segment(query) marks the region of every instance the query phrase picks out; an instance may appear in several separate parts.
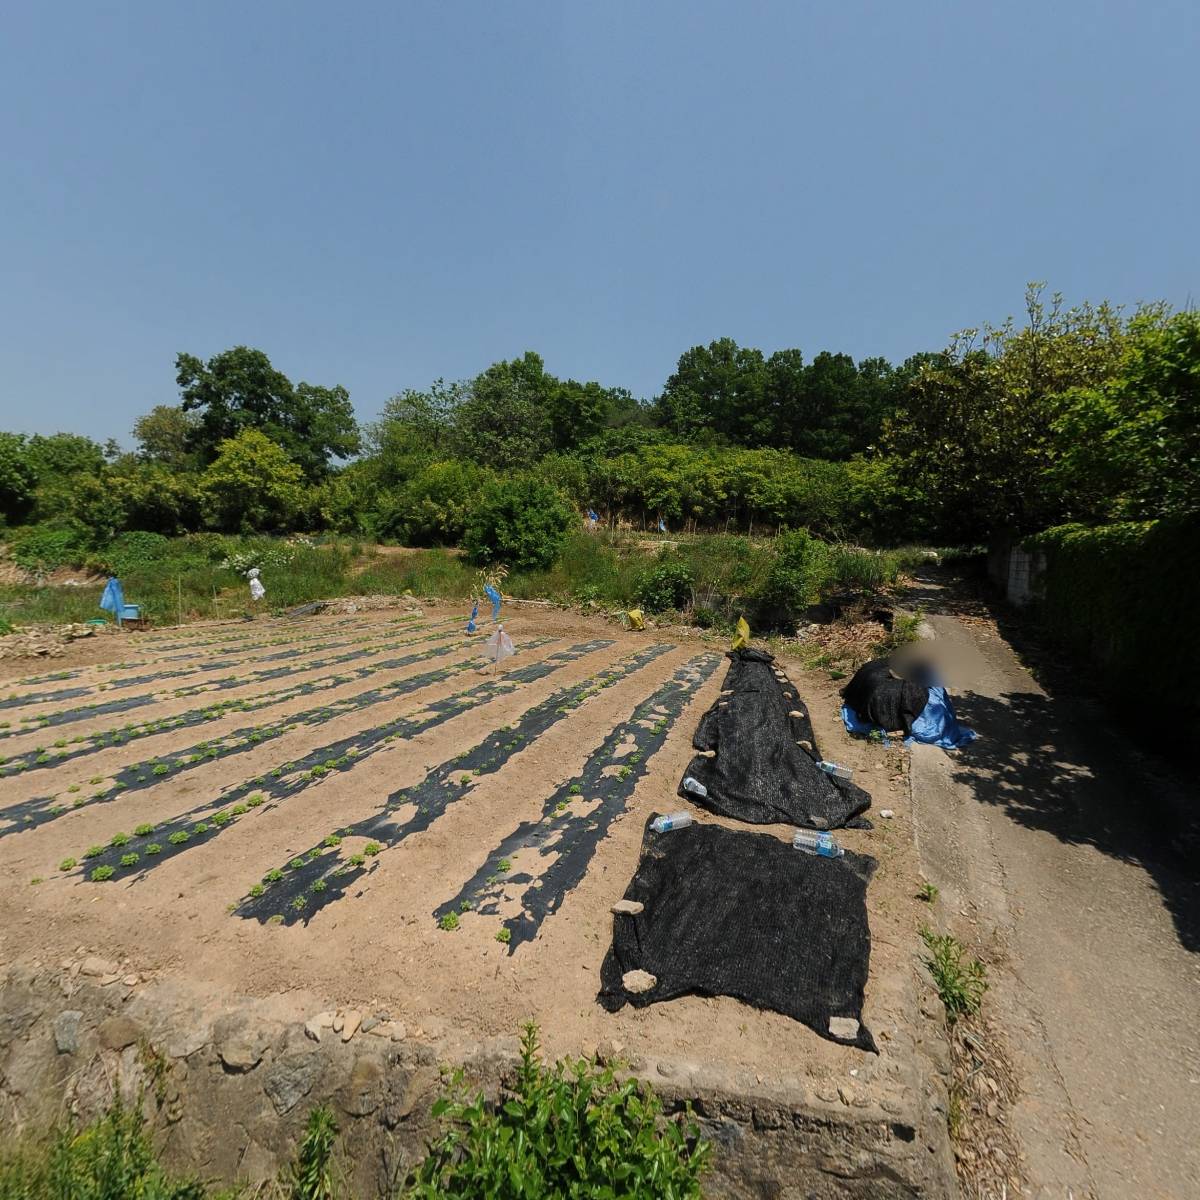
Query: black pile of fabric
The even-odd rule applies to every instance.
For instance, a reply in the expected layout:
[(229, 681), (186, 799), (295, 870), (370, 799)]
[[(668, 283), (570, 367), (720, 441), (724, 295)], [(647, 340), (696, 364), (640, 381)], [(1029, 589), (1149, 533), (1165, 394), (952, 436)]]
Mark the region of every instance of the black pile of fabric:
[(860, 815), (871, 805), (870, 794), (853, 783), (828, 775), (815, 764), (821, 759), (808, 711), (789, 682), (776, 678), (773, 655), (759, 649), (739, 649), (728, 654), (732, 661), (717, 702), (702, 717), (692, 744), (699, 752), (716, 751), (711, 757), (703, 753), (692, 759), (683, 778), (693, 777), (708, 790), (704, 798), (685, 790), (681, 779), (679, 795), (718, 814), (754, 824), (784, 823), (812, 828), (871, 827)]
[(926, 707), (929, 697), (927, 668), (919, 663), (907, 667), (891, 658), (884, 657), (869, 661), (858, 669), (841, 693), (844, 701), (861, 719), (889, 732), (900, 731), (907, 737), (911, 732), (913, 723)]
[[(602, 966), (599, 1002), (610, 1012), (629, 1004), (639, 1007), (684, 995), (726, 996), (797, 1019), (828, 1039), (875, 1052), (874, 1039), (860, 1022), (871, 947), (864, 895), (876, 860), (849, 852), (836, 860), (809, 855), (772, 836), (699, 823), (658, 835), (648, 823), (643, 835), (642, 856), (624, 898), (644, 905), (639, 914), (615, 914), (613, 943)], [(645, 991), (628, 991), (623, 980), (632, 971), (648, 972), (656, 981)]]

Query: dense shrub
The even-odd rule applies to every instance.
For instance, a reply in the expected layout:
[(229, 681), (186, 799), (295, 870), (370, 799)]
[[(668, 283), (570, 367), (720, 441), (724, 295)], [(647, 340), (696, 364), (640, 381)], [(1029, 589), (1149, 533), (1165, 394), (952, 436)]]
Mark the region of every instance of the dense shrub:
[(70, 519), (16, 530), (8, 539), (13, 560), (27, 570), (52, 570), (62, 566), (75, 566), (83, 563), (92, 544), (92, 534), (81, 524)]
[(463, 545), (472, 561), (479, 563), (502, 562), (517, 570), (549, 567), (561, 551), (575, 516), (558, 491), (550, 485), (528, 477), (519, 477), (490, 484), (468, 518), (464, 532)]
[(830, 548), (803, 530), (782, 532), (775, 540), (775, 557), (757, 594), (760, 618), (772, 623), (794, 617), (797, 612), (817, 601), (830, 578)]
[(684, 608), (691, 599), (694, 582), (693, 572), (687, 563), (678, 558), (662, 555), (654, 565), (639, 575), (636, 585), (636, 598), (642, 607), (652, 612)]
[(428, 464), (403, 487), (396, 498), (391, 523), (395, 536), (403, 530), (403, 540), (408, 544), (419, 546), (456, 545), (462, 537), (470, 513), (491, 478), (490, 473), (467, 461), (450, 460)]
[(411, 1182), (410, 1197), (428, 1198), (501, 1196), (554, 1197), (625, 1197), (635, 1200), (669, 1197), (684, 1200), (700, 1197), (700, 1179), (710, 1153), (693, 1121), (664, 1120), (660, 1100), (636, 1079), (618, 1082), (611, 1067), (599, 1068), (586, 1061), (545, 1067), (538, 1057), (536, 1030), (528, 1025), (522, 1041), (522, 1060), (511, 1099), (493, 1108), (480, 1096), (472, 1098), (460, 1094), (436, 1103), (434, 1113), (448, 1119), (449, 1127), (435, 1142)]

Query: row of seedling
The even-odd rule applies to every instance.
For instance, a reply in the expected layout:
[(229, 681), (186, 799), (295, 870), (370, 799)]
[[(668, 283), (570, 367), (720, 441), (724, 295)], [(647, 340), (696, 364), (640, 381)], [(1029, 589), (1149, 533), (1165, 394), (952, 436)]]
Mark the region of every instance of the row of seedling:
[[(238, 786), (225, 794), (224, 803), (256, 805), (252, 800), (283, 800), (332, 774), (350, 769), (356, 762), (396, 741), (409, 738), (451, 719), (460, 709), (438, 701), (417, 712), (362, 731), (315, 749), (295, 760), (286, 762)], [(612, 645), (604, 642), (568, 648), (539, 663), (519, 668), (502, 677), (478, 684), (461, 694), (479, 704), (511, 692), (522, 682), (527, 682), (558, 669), (599, 645)], [(208, 800), (171, 819), (169, 833), (173, 835), (194, 830), (199, 823), (205, 824), (205, 834), (220, 830), (221, 823), (214, 824), (202, 816), (212, 808), (212, 801)], [(186, 846), (191, 838), (178, 838), (172, 843), (170, 835), (166, 841), (178, 849)], [(142, 861), (143, 870), (155, 864)]]
[[(624, 813), (638, 783), (664, 741), (668, 729), (700, 686), (714, 673), (721, 659), (706, 653), (691, 660), (677, 671), (673, 678), (636, 706), (629, 719), (615, 727), (589, 756), (581, 771), (545, 798), (539, 819), (519, 823), (489, 851), (484, 863), (452, 898), (434, 910), (433, 917), (443, 929), (447, 918), (468, 911), (495, 916), (516, 883), (526, 884), (518, 900), (521, 914), (503, 922), (501, 939), (512, 950), (535, 937), (546, 917), (559, 909), (567, 894), (583, 879), (600, 843), (618, 817)], [(497, 872), (494, 863), (509, 862), (533, 850), (552, 860), (539, 874)]]
[[(433, 824), (483, 776), (494, 774), (587, 699), (644, 668), (672, 648), (669, 644), (657, 644), (641, 649), (594, 676), (560, 690), (525, 711), (517, 721), (493, 731), (475, 745), (429, 771), (419, 783), (388, 795), (380, 811), (349, 827), (349, 832), (391, 848)], [(355, 880), (342, 873), (325, 881), (320, 904), (307, 909), (303, 915), (306, 920), (317, 909), (339, 898)], [(261, 920), (275, 912), (276, 904), (259, 904), (252, 895), (240, 908), (241, 915)], [(301, 879), (297, 885), (307, 887), (307, 882)]]

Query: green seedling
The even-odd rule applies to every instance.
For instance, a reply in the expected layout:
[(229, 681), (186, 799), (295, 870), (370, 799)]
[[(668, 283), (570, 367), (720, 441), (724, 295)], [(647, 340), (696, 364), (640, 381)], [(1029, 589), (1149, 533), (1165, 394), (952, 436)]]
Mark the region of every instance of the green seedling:
[(473, 906), (471, 901), (469, 899), (465, 899), (460, 902), (460, 911), (465, 913), (471, 910)]
[(169, 835), (168, 842), (173, 845), (179, 845), (185, 843), (189, 840), (190, 834), (185, 830), (179, 830)]
[(306, 897), (302, 896), (298, 896), (292, 902), (292, 908), (297, 911), (300, 911), (304, 909), (307, 903)]
[(193, 828), (193, 832), (199, 835), (203, 835), (210, 831), (210, 825), (206, 822), (198, 822)]
[(248, 805), (240, 803), (232, 806), (231, 813), (235, 816), (243, 815), (249, 811)]
[(162, 846), (158, 843), (149, 843), (145, 848), (145, 852), (149, 855), (156, 855), (162, 852)]
[(316, 893), (324, 892), (327, 888), (327, 884), (325, 880), (316, 880), (310, 890)]
[(90, 875), (90, 880), (94, 882), (101, 882), (112, 878), (114, 871), (114, 867), (107, 865), (102, 865), (93, 869)]
[(143, 823), (136, 826), (134, 830), (135, 835), (140, 836), (146, 836), (150, 834), (154, 831), (155, 825), (148, 823)]
[(288, 865), (289, 869), (296, 870), (301, 869), (305, 864), (305, 860), (301, 857), (296, 857)]
[(265, 891), (264, 885), (260, 883), (256, 883), (249, 888), (249, 895), (254, 898), (262, 896)]
[(506, 945), (511, 942), (511, 931), (508, 927), (503, 927), (495, 933), (495, 940), (500, 943)]
[(338, 845), (341, 843), (342, 839), (338, 834), (329, 834), (323, 840), (323, 844), (327, 847), (333, 847)]
[(459, 925), (459, 915), (454, 912), (450, 912), (443, 915), (439, 922), (439, 927), (446, 931), (452, 931), (458, 929)]
[(363, 849), (364, 854), (372, 857), (377, 855), (385, 848), (380, 844), (373, 841), (367, 844)]
[(139, 861), (139, 856), (136, 852), (131, 852), (122, 856), (120, 860), (120, 865), (125, 868), (135, 866)]
[(40, 884), (44, 881), (42, 877), (33, 877), (30, 881), (31, 885), (36, 885)]
[(574, 795), (579, 795), (583, 792), (580, 784), (572, 784), (568, 789), (569, 794)]
[(365, 854), (361, 853), (356, 853), (349, 857), (348, 862), (353, 866), (362, 866), (365, 862)]
[(459, 783), (461, 787), (466, 787), (470, 782), (472, 776), (465, 774), (460, 777)]
[(257, 794), (257, 793), (247, 798), (247, 805), (252, 808), (258, 807), (265, 803), (265, 797), (261, 794)]
[(988, 986), (985, 967), (978, 958), (964, 961), (965, 947), (951, 935), (939, 935), (927, 926), (922, 926), (920, 934), (930, 952), (925, 961), (946, 1010), (948, 1022), (953, 1023), (961, 1015), (970, 1015), (978, 1012)]
[(278, 868), (274, 868), (267, 873), (264, 877), (265, 881), (269, 883), (277, 882), (283, 879), (284, 875), (282, 870)]
[(72, 857), (67, 857), (62, 860), (59, 865), (59, 870), (65, 872), (69, 871), (75, 868), (77, 864), (77, 860)]
[(123, 832), (117, 832), (110, 840), (110, 845), (114, 847), (120, 847), (125, 845), (131, 840), (130, 835)]
[[(86, 798), (79, 796), (72, 801), (72, 807), (77, 808), (82, 807), (86, 802)], [(97, 796), (92, 798), (98, 798)]]
[(284, 918), (282, 914), (275, 914), (268, 918), (267, 924), (272, 925), (277, 925), (282, 924)]
[(934, 903), (938, 899), (940, 892), (938, 887), (927, 881), (922, 883), (918, 890), (917, 894), (918, 898), (930, 904)]
[(561, 813), (565, 811), (568, 806), (566, 801), (559, 801), (556, 805), (556, 812)]
[(164, 775), (168, 772), (169, 768), (166, 764), (158, 763), (152, 769), (152, 774), (156, 776), (160, 776)]
[(222, 810), (213, 815), (212, 820), (217, 826), (222, 826), (232, 820), (232, 815), (227, 811)]
[(78, 793), (81, 789), (80, 785), (73, 784), (68, 787), (67, 791), (70, 793)]
[(507, 858), (501, 858), (497, 864), (497, 870), (502, 873), (510, 871), (512, 866), (511, 861)]
[(93, 845), (84, 852), (84, 859), (90, 859), (98, 857), (104, 853), (104, 847), (96, 845)]

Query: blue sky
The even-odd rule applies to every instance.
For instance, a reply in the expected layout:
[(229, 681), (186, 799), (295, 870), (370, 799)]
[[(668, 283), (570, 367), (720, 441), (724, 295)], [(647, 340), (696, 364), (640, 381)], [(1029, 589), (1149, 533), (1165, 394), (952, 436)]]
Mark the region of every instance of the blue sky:
[(364, 420), (398, 389), (473, 374), (492, 361), (536, 348), (554, 373), (655, 394), (684, 348), (728, 334), (744, 344), (902, 357), (942, 345), (954, 329), (1017, 312), (1026, 280), (1047, 279), (1070, 299), (1191, 301), (1200, 264), (1199, 5), (1192, 3), (877, 3), (475, 2), (314, 3), (295, 1), (155, 3), (9, 5), (0, 46), (0, 427), (38, 433), (66, 429), (127, 441), (136, 415), (177, 399), (172, 363), (181, 349), (206, 357), (239, 342), (262, 348), (292, 379), (347, 386)]

